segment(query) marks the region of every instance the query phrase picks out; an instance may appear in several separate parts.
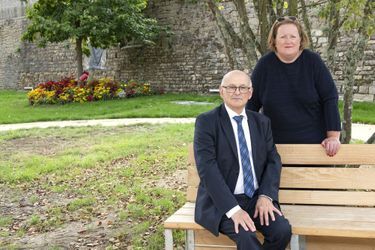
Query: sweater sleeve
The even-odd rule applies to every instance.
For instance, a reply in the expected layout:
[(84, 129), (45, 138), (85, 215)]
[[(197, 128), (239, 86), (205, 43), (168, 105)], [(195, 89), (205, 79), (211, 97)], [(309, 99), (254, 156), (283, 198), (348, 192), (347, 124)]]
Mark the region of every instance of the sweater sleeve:
[(262, 82), (261, 77), (262, 73), (262, 69), (261, 62), (258, 62), (253, 71), (251, 77), (252, 84), (253, 88), (253, 92), (252, 96), (248, 102), (247, 101), (246, 109), (247, 109), (258, 112), (262, 106), (262, 104), (260, 100), (260, 85)]
[(314, 58), (313, 56), (315, 72), (314, 76), (316, 88), (318, 92), (323, 108), (324, 118), (327, 131), (340, 131), (341, 129), (340, 118), (338, 106), (338, 93), (333, 79), (327, 67), (322, 60), (319, 55), (314, 53)]

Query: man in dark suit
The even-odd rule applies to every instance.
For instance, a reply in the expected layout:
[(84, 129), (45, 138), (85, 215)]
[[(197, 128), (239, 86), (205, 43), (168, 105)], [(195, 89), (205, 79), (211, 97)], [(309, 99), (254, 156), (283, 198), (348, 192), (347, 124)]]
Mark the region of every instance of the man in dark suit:
[[(261, 114), (245, 110), (245, 106), (252, 94), (251, 80), (245, 72), (237, 70), (228, 73), (224, 76), (220, 88), (220, 95), (225, 103), (210, 111), (199, 115), (196, 120), (194, 140), (194, 151), (200, 182), (197, 195), (195, 213), (195, 221), (217, 236), (220, 232), (227, 235), (237, 243), (237, 249), (255, 250), (260, 249), (268, 249), (272, 250), (285, 249), (291, 238), (291, 227), (288, 221), (281, 213), (278, 202), (278, 193), (280, 180), (281, 166), (280, 157), (273, 142), (271, 128), (269, 119)], [(256, 229), (264, 235), (265, 239), (263, 246), (257, 239), (255, 233)]]

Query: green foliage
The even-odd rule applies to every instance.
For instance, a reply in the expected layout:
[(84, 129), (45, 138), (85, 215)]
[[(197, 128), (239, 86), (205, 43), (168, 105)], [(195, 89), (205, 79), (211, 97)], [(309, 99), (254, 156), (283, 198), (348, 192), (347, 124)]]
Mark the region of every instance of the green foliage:
[(26, 31), (23, 35), (24, 40), (37, 42), (40, 46), (44, 46), (49, 43), (61, 42), (70, 39), (82, 38), (85, 42), (89, 40), (94, 47), (107, 48), (119, 43), (124, 45), (131, 41), (139, 43), (151, 43), (156, 37), (161, 28), (157, 24), (156, 20), (144, 16), (143, 12), (147, 5), (147, 0), (111, 0), (113, 1), (101, 0), (94, 1), (86, 0), (78, 0), (74, 1), (68, 0), (45, 0), (34, 3), (31, 7), (27, 8), (26, 16), (30, 21)]
[[(334, 1), (327, 1), (327, 3), (320, 8), (319, 16), (327, 21), (336, 22), (330, 15), (332, 15), (332, 9), (336, 9), (340, 11), (340, 15), (337, 17), (341, 26), (337, 28), (343, 28), (344, 31), (349, 33), (361, 27), (363, 21), (366, 14), (364, 11), (366, 4), (369, 4), (371, 10), (375, 9), (375, 2), (370, 0), (358, 0), (354, 1), (350, 0), (338, 0)], [(375, 15), (373, 11), (367, 18), (369, 19), (369, 23), (366, 26), (366, 32), (370, 37), (375, 31)], [(330, 28), (333, 24), (328, 23), (328, 25)], [(330, 32), (329, 30), (326, 31)]]
[(158, 25), (156, 19), (146, 18), (143, 12), (147, 5), (147, 0), (113, 0), (109, 1), (105, 0), (77, 0), (73, 1), (69, 0), (40, 0), (26, 8), (26, 16), (30, 21), (25, 31), (22, 36), (22, 40), (34, 42), (41, 47), (45, 47), (49, 43), (56, 43), (68, 40), (73, 40), (75, 45), (77, 69), (77, 77), (81, 75), (83, 70), (82, 59), (83, 54), (89, 55), (88, 42), (94, 47), (106, 49), (112, 46), (135, 44), (139, 45), (146, 44), (153, 44), (162, 30), (167, 31)]

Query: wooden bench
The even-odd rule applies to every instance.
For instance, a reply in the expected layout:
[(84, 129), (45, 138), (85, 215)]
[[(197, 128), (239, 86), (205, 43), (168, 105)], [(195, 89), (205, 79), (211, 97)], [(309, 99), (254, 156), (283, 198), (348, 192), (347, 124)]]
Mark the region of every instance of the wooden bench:
[[(282, 212), (291, 223), (293, 236), (290, 245), (290, 249), (362, 249), (360, 250), (375, 249), (375, 145), (363, 144), (350, 144), (342, 145), (338, 154), (333, 157), (326, 156), (324, 149), (319, 145), (285, 145), (276, 145), (283, 164), (279, 196)], [(192, 145), (189, 146), (187, 203), (164, 222), (165, 234), (165, 250), (173, 249), (172, 229), (179, 229), (186, 230), (186, 249), (236, 249), (234, 244), (226, 235), (214, 236), (194, 222), (194, 211), (197, 188), (199, 181), (194, 159)], [(321, 165), (336, 165), (327, 168)], [(301, 166), (290, 166), (296, 164)]]

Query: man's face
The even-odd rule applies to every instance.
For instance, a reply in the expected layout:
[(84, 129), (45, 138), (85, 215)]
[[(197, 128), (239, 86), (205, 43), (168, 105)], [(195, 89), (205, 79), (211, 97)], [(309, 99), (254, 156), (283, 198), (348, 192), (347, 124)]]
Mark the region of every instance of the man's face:
[(242, 111), (245, 106), (247, 102), (252, 96), (252, 89), (248, 77), (245, 73), (233, 73), (235, 74), (230, 74), (224, 82), (220, 87), (220, 95), (226, 105), (234, 111), (238, 113), (242, 112)]

